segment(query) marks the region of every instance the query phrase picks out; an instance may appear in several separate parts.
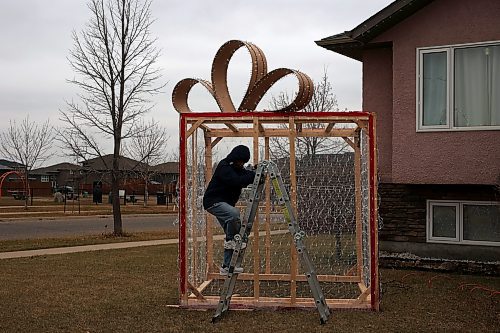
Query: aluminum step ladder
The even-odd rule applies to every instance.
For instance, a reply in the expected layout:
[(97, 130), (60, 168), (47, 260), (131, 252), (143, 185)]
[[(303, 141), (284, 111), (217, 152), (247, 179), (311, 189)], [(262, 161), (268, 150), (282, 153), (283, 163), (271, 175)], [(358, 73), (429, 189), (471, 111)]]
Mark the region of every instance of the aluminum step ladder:
[(268, 175), (272, 185), (279, 200), (286, 221), (294, 242), (303, 268), (319, 313), (321, 325), (327, 322), (330, 312), (325, 300), (314, 266), (309, 256), (304, 242), (305, 232), (300, 230), (294, 213), (292, 208), (291, 201), (276, 164), (270, 161), (263, 161), (257, 165), (256, 172), (244, 217), (241, 225), (240, 232), (233, 237), (236, 244), (229, 267), (229, 271), (222, 288), (220, 299), (215, 313), (212, 319), (213, 324), (219, 320), (222, 316), (228, 310), (238, 274), (235, 271), (235, 267), (240, 267), (245, 253), (246, 247), (242, 247), (243, 243), (247, 244), (249, 235), (250, 235), (261, 198), (266, 178)]

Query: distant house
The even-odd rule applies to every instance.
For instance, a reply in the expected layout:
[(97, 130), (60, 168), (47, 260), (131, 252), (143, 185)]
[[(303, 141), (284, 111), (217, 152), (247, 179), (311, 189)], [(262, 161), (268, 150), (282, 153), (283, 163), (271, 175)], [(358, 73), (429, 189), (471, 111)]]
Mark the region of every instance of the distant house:
[(383, 225), (380, 234), (381, 250), (396, 252), (407, 252), (426, 257), (488, 261), (497, 261), (500, 257), (500, 26), (500, 0), (397, 0), (351, 30), (316, 41), (319, 46), (362, 62), (363, 68), (363, 110), (376, 112), (380, 185), (380, 214)]
[[(0, 176), (3, 174), (13, 170), (22, 170), (24, 166), (23, 165), (16, 162), (11, 161), (3, 159), (0, 159)], [(18, 178), (18, 177), (14, 175), (13, 178)]]
[(7, 172), (12, 170), (12, 168), (6, 165), (0, 163), (0, 175), (1, 175)]
[(151, 167), (151, 169), (154, 173), (151, 179), (162, 184), (166, 184), (173, 183), (177, 182), (179, 175), (179, 162), (168, 162), (160, 164)]
[(53, 165), (32, 170), (30, 177), (36, 178), (36, 180), (42, 183), (50, 183), (52, 188), (64, 186), (74, 186), (75, 181), (79, 176), (80, 170), (80, 166), (70, 163), (65, 162)]
[[(146, 164), (127, 157), (121, 156), (119, 160), (119, 166), (122, 178), (122, 187), (127, 193), (144, 194), (144, 173), (150, 174), (149, 192), (163, 191), (170, 192), (166, 186), (175, 181), (178, 177), (178, 162), (169, 162), (154, 166), (150, 166)], [(91, 191), (98, 183), (102, 188), (105, 193), (110, 191), (111, 177), (110, 170), (112, 166), (113, 155), (104, 155), (103, 158), (95, 158), (82, 163), (82, 178), (81, 183), (86, 190)]]
[[(2, 195), (5, 195), (5, 193), (13, 194), (18, 193), (25, 195), (26, 191), (24, 181), (23, 182), (24, 177), (20, 177), (17, 173), (13, 173), (6, 176), (1, 185), (2, 187)], [(34, 175), (32, 170), (29, 177), (29, 194), (36, 196), (42, 195), (40, 196), (50, 195), (52, 192), (52, 186), (48, 183), (42, 183), (39, 178)], [(11, 171), (17, 171), (24, 174), (24, 165), (14, 162), (8, 160), (0, 159), (0, 176), (7, 173)]]

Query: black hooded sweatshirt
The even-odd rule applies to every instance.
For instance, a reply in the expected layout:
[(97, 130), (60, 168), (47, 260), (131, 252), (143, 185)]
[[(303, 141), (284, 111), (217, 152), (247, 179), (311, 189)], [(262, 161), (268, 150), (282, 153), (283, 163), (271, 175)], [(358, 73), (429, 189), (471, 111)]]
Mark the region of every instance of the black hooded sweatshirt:
[(238, 200), (242, 189), (252, 183), (255, 176), (255, 172), (248, 170), (235, 168), (232, 162), (239, 161), (247, 162), (250, 158), (250, 152), (248, 147), (241, 145), (234, 147), (227, 157), (221, 160), (218, 164), (206, 190), (203, 199), (203, 206), (206, 209), (219, 202), (225, 202), (234, 207)]

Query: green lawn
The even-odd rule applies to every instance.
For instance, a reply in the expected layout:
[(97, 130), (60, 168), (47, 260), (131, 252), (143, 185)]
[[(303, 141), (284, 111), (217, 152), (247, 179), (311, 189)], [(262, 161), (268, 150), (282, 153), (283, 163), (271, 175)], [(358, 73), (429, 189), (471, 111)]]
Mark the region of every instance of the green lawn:
[(428, 272), (381, 270), (383, 296), (381, 312), (345, 311), (335, 311), (327, 325), (320, 326), (318, 314), (314, 311), (232, 311), (215, 325), (210, 322), (213, 311), (202, 312), (168, 308), (166, 304), (177, 304), (177, 247), (170, 245), (27, 258), (0, 260), (0, 332), (264, 332), (425, 332), (429, 331), (472, 332), (497, 332), (499, 326), (500, 296), (478, 289), (471, 291), (471, 285), (462, 290), (458, 287), (464, 283), (475, 283), (492, 290), (500, 290), (500, 278), (443, 274)]

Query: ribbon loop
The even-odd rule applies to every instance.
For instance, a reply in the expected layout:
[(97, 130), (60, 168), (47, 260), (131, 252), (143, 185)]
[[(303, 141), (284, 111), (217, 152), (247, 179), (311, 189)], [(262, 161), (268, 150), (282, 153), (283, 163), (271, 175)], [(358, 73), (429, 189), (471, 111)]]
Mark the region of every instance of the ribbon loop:
[[(192, 112), (188, 105), (188, 96), (190, 91), (194, 85), (199, 83), (203, 85), (215, 99), (221, 111), (221, 112), (254, 111), (264, 95), (277, 81), (285, 76), (292, 74), (298, 79), (298, 91), (294, 100), (287, 106), (277, 111), (298, 111), (306, 107), (312, 99), (314, 89), (312, 80), (305, 74), (299, 71), (285, 68), (280, 68), (267, 73), (267, 62), (264, 54), (261, 49), (252, 43), (235, 40), (231, 40), (222, 45), (217, 52), (214, 58), (211, 76), (212, 82), (200, 79), (184, 79), (178, 82), (173, 91), (172, 100), (174, 107), (179, 113)], [(236, 109), (230, 96), (227, 84), (227, 74), (229, 62), (236, 51), (244, 46), (250, 54), (252, 62), (251, 78), (246, 92), (238, 109)]]

